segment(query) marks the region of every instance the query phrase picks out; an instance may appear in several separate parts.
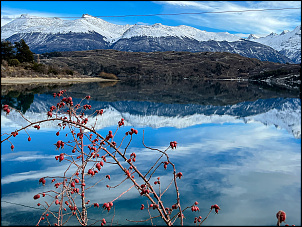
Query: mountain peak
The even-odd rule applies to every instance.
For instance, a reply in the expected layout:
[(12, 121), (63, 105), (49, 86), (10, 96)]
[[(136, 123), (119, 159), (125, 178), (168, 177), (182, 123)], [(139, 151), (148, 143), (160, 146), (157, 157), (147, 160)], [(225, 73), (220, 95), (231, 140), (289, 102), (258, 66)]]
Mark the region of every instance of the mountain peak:
[(289, 30), (283, 30), (280, 35), (283, 35), (289, 32)]
[(250, 40), (258, 39), (259, 37), (253, 34), (250, 34), (247, 39)]
[(88, 14), (84, 14), (83, 13), (82, 18), (96, 18)]
[(267, 36), (277, 36), (279, 34), (272, 32)]
[(23, 14), (18, 18), (30, 18), (33, 17), (28, 14)]

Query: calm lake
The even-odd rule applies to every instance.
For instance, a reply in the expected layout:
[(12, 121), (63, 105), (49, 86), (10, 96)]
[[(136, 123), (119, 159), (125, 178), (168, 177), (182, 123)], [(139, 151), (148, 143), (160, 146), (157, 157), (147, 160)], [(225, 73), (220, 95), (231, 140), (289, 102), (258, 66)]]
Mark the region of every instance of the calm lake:
[[(170, 159), (176, 166), (176, 170), (184, 175), (178, 182), (182, 207), (191, 206), (195, 201), (199, 202), (200, 212), (185, 211), (184, 225), (194, 225), (194, 217), (199, 216), (206, 217), (212, 205), (218, 204), (221, 209), (218, 214), (211, 213), (203, 225), (226, 225), (274, 226), (277, 222), (276, 214), (280, 209), (286, 212), (286, 224), (300, 226), (301, 222), (301, 100), (298, 92), (245, 82), (227, 81), (199, 81), (180, 80), (178, 81), (129, 81), (125, 82), (80, 84), (68, 86), (1, 86), (1, 104), (9, 104), (21, 110), (27, 118), (33, 121), (45, 118), (50, 106), (55, 105), (58, 101), (51, 94), (65, 88), (75, 104), (87, 95), (91, 95), (91, 100), (85, 102), (92, 106), (92, 111), (104, 108), (104, 113), (100, 118), (96, 126), (97, 131), (106, 136), (109, 130), (115, 131), (121, 118), (125, 118), (125, 126), (121, 127), (117, 133), (114, 141), (121, 141), (126, 131), (133, 127), (138, 130), (128, 149), (129, 155), (134, 151), (137, 156), (136, 166), (146, 173), (161, 154), (145, 148), (142, 143), (144, 130), (144, 141), (147, 146), (163, 150), (169, 146), (170, 141), (178, 141), (177, 149), (167, 151)], [(38, 202), (43, 203), (43, 199), (33, 200), (34, 194), (54, 188), (49, 179), (44, 187), (37, 181), (43, 176), (60, 176), (66, 168), (66, 163), (56, 161), (55, 156), (62, 152), (56, 150), (54, 145), (58, 139), (64, 140), (65, 135), (62, 131), (60, 136), (56, 136), (57, 128), (56, 124), (46, 123), (40, 130), (28, 129), (32, 141), (27, 141), (28, 135), (24, 132), (9, 140), (16, 146), (13, 152), (10, 148), (11, 144), (7, 141), (1, 144), (1, 225), (36, 225), (43, 210), (37, 206)], [(88, 209), (89, 225), (104, 217), (107, 221), (107, 225), (122, 225), (152, 225), (151, 221), (143, 222), (128, 222), (149, 219), (148, 210), (140, 210), (141, 203), (147, 205), (147, 199), (139, 194), (134, 188), (114, 202), (115, 212), (92, 207)], [(131, 181), (126, 181), (117, 188), (107, 189), (106, 184), (114, 186), (121, 181), (119, 169), (112, 164), (105, 168), (87, 182), (95, 182), (96, 178), (110, 174), (111, 180), (104, 180), (86, 193), (87, 199), (102, 204), (112, 200), (131, 186)], [(11, 132), (26, 124), (23, 118), (13, 111), (7, 116), (2, 109), (1, 114), (1, 134)], [(170, 166), (165, 170), (161, 165), (153, 179), (160, 177), (162, 190), (169, 184), (172, 178)], [(164, 204), (171, 207), (175, 202), (175, 193), (171, 188), (163, 196)], [(153, 219), (153, 224), (165, 225), (160, 219)], [(69, 220), (68, 225), (77, 224), (74, 216)], [(65, 147), (64, 152), (71, 153), (71, 148)], [(157, 215), (156, 211), (150, 210), (151, 215)]]

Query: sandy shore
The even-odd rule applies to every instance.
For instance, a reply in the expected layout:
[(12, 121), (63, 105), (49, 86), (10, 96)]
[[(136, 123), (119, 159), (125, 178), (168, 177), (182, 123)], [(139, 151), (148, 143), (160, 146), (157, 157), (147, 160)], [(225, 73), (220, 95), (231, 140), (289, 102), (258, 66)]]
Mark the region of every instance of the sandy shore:
[(18, 84), (26, 84), (45, 83), (52, 83), (56, 84), (69, 83), (79, 83), (98, 82), (104, 82), (115, 81), (117, 80), (112, 80), (100, 78), (93, 77), (73, 78), (46, 78), (40, 77), (35, 78), (27, 77), (19, 78), (15, 77), (12, 77), (8, 78), (1, 78), (1, 85)]

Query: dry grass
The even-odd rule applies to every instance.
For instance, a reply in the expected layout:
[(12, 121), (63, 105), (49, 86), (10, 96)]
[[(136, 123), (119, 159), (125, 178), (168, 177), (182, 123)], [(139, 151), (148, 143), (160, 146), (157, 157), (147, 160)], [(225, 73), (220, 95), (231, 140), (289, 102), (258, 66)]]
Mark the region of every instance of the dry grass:
[(118, 80), (118, 77), (115, 75), (111, 73), (101, 72), (101, 74), (100, 72), (98, 76), (103, 78), (106, 79), (111, 79)]

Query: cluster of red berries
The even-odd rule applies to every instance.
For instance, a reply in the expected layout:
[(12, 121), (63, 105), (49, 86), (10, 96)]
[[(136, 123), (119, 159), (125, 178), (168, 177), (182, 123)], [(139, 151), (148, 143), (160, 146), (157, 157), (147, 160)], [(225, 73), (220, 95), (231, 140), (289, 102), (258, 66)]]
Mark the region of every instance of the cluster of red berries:
[[(91, 150), (96, 151), (97, 150), (96, 147), (88, 145), (87, 149), (88, 148), (91, 152)], [(94, 153), (93, 151), (91, 155), (95, 154)]]
[(45, 178), (40, 178), (39, 181), (40, 184), (41, 182), (44, 187), (46, 182)]
[(17, 137), (15, 136), (19, 134), (18, 133), (16, 130), (15, 132), (11, 132), (11, 135), (13, 135), (13, 137)]
[(182, 172), (180, 172), (176, 174), (176, 178), (177, 176), (180, 180), (183, 175)]
[(150, 204), (150, 206), (149, 207), (154, 209), (152, 210), (159, 208), (159, 205), (157, 204)]
[(159, 182), (160, 177), (157, 177), (157, 181), (154, 182), (155, 186), (157, 184), (160, 184), (160, 180)]
[(90, 99), (91, 98), (90, 94), (89, 96), (86, 96), (85, 99)]
[(120, 128), (123, 124), (124, 126), (124, 119), (122, 117), (121, 119), (118, 123), (118, 125)]
[(109, 203), (104, 203), (102, 207), (105, 209), (109, 210), (108, 211), (108, 213), (113, 205), (113, 203), (111, 202), (107, 202)]
[(171, 143), (170, 141), (170, 145), (173, 150), (175, 148), (176, 150), (177, 142), (176, 141), (172, 141)]
[(108, 139), (113, 138), (113, 135), (111, 130), (110, 130), (108, 135), (106, 136), (106, 140), (110, 140)]
[(101, 224), (101, 226), (104, 226), (106, 223), (105, 217), (104, 219), (103, 217)]
[(172, 207), (172, 209), (177, 209), (178, 207), (178, 205), (177, 204), (173, 204)]
[[(71, 211), (76, 211), (77, 209), (77, 207), (76, 206), (72, 206), (71, 204), (68, 206)], [(66, 200), (66, 202), (67, 202), (67, 201)]]
[(147, 189), (145, 184), (143, 184), (140, 186), (142, 191), (141, 190), (140, 195), (149, 194), (150, 193), (149, 189)]
[(98, 174), (98, 170), (94, 170), (90, 169), (88, 171), (88, 175), (94, 176), (97, 172)]
[(85, 124), (89, 123), (88, 122), (88, 118), (86, 118), (80, 123)]
[(58, 160), (59, 160), (59, 162), (63, 161), (64, 159), (64, 153), (62, 153), (58, 156), (55, 156), (55, 159)]
[(49, 111), (47, 112), (47, 116), (52, 117), (52, 111), (56, 109), (56, 107), (55, 106), (51, 106)]
[(141, 208), (139, 209), (143, 210), (144, 208), (144, 204), (141, 204)]
[(53, 93), (53, 94), (54, 99), (57, 95), (59, 98), (62, 94), (63, 95), (64, 92), (66, 92), (66, 90), (62, 90), (57, 93)]
[(109, 175), (104, 176), (110, 180), (110, 175)]
[(128, 135), (132, 135), (134, 133), (135, 134), (139, 133), (137, 132), (139, 131), (133, 128), (130, 128), (132, 129), (124, 134)]
[(79, 133), (81, 132), (77, 133), (77, 138), (78, 136), (81, 140), (83, 137), (83, 133)]
[(7, 105), (3, 105), (2, 109), (3, 107), (3, 109), (6, 113), (7, 114), (11, 113), (10, 112), (9, 106)]
[(36, 125), (32, 127), (37, 128), (38, 131), (40, 129), (40, 125)]
[(100, 161), (102, 162), (98, 162), (96, 165), (96, 167), (100, 172), (101, 168), (102, 166), (103, 168), (103, 161)]
[(219, 214), (218, 213), (218, 212), (220, 209), (220, 207), (216, 204), (211, 206), (211, 210), (214, 209), (215, 209), (215, 213)]
[(55, 184), (54, 187), (58, 188), (62, 183), (63, 182), (59, 182)]
[(84, 110), (89, 109), (90, 110), (91, 109), (91, 105), (86, 104), (84, 105), (83, 106)]
[(164, 169), (167, 169), (167, 165), (170, 163), (166, 161), (164, 163)]
[(97, 203), (92, 204), (95, 205), (93, 206), (99, 208), (99, 204)]
[(55, 144), (57, 148), (60, 148), (60, 146), (62, 150), (64, 147), (64, 142), (60, 140), (59, 141), (58, 140), (56, 144)]
[(202, 217), (200, 215), (199, 217), (195, 217), (194, 222), (194, 223), (201, 222)]
[(99, 110), (97, 110), (96, 113), (100, 115), (104, 114), (103, 113), (103, 109)]
[(129, 164), (131, 161), (135, 162), (136, 160), (136, 155), (133, 151), (133, 153), (131, 153), (130, 157), (127, 161)]
[(199, 211), (199, 207), (198, 207), (194, 205), (191, 207), (191, 211), (194, 212)]

